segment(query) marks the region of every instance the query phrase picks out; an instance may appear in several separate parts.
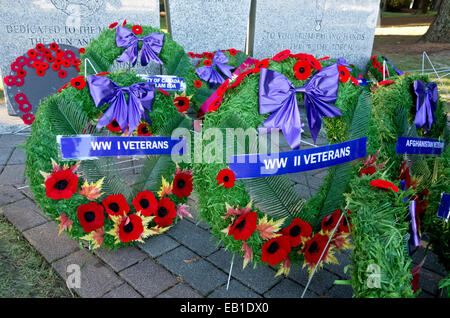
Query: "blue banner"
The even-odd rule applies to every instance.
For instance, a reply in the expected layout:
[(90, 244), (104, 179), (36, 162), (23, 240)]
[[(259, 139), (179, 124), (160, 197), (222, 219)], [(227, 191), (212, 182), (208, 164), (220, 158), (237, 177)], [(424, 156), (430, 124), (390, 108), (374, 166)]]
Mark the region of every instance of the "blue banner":
[(182, 91), (186, 89), (186, 85), (183, 78), (175, 77), (176, 76), (159, 75), (161, 76), (151, 76), (153, 77), (146, 76), (145, 78), (147, 82), (154, 83), (155, 87), (160, 88), (164, 90), (167, 90)]
[(450, 194), (444, 193), (443, 192), (438, 212), (438, 216), (447, 220), (449, 220), (450, 218)]
[(366, 156), (366, 148), (367, 136), (363, 138), (326, 146), (286, 152), (266, 154), (251, 154), (234, 156), (230, 158), (230, 169), (234, 171), (237, 179), (263, 177), (287, 174), (323, 168), (355, 160)]
[(441, 155), (445, 147), (445, 140), (429, 139), (423, 138), (403, 137), (399, 137), (396, 146), (396, 152), (399, 154), (422, 154), (437, 155)]
[(184, 154), (186, 143), (185, 138), (157, 137), (117, 137), (95, 136), (86, 135), (68, 136), (62, 136), (58, 135), (57, 140), (60, 147), (61, 159), (94, 159), (98, 157), (143, 155), (171, 155), (173, 150), (175, 154)]

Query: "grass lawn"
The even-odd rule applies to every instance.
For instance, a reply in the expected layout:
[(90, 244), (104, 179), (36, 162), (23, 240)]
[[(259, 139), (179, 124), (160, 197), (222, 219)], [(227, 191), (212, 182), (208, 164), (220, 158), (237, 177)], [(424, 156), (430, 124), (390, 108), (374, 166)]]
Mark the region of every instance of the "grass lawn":
[(426, 13), (425, 14), (420, 12), (421, 13), (405, 12), (390, 12), (386, 11), (381, 13), (381, 15), (384, 19), (384, 17), (389, 18), (410, 18), (415, 17), (413, 18), (428, 17), (433, 16), (437, 14), (437, 12), (435, 11), (429, 11)]
[(0, 211), (0, 298), (15, 298), (19, 297), (48, 298), (73, 297), (64, 282), (45, 260), (21, 235), (4, 217)]

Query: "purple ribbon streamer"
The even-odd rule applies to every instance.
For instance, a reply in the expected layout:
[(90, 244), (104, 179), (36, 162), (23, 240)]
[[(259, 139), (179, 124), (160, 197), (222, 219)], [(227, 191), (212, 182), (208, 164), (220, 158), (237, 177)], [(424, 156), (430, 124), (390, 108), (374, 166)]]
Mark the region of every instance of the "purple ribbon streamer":
[[(97, 126), (97, 130), (107, 125), (115, 118), (122, 129), (122, 134), (128, 126), (130, 135), (139, 124), (139, 122), (146, 110), (151, 111), (155, 95), (155, 87), (153, 83), (143, 82), (145, 83), (135, 83), (128, 87), (121, 87), (108, 78), (95, 75), (89, 75), (87, 80), (91, 96), (96, 107), (109, 103), (111, 104), (104, 114), (99, 120)], [(128, 104), (127, 102), (124, 93), (128, 93)]]
[[(410, 230), (412, 233), (411, 237), (413, 242), (414, 246), (419, 246), (420, 242), (418, 233), (417, 229), (416, 216), (416, 203), (414, 199), (413, 201), (411, 201), (409, 205), (409, 209), (411, 220), (411, 225)], [(400, 183), (401, 187), (402, 190), (406, 192), (407, 190), (406, 182), (403, 179)], [(406, 197), (403, 201), (403, 202), (407, 202), (409, 199), (409, 197)]]
[(301, 140), (301, 124), (300, 115), (297, 103), (296, 93), (304, 93), (304, 99), (310, 131), (315, 144), (318, 133), (321, 128), (322, 116), (329, 117), (342, 116), (342, 112), (337, 108), (328, 103), (334, 104), (337, 98), (339, 75), (337, 63), (323, 69), (314, 75), (303, 87), (295, 88), (287, 77), (275, 71), (264, 68), (260, 71), (259, 94), (259, 114), (272, 113), (266, 120), (263, 125), (267, 128), (276, 128), (281, 129), (287, 141), (292, 149), (299, 149)]
[(230, 62), (228, 58), (222, 51), (217, 51), (214, 56), (211, 66), (204, 66), (196, 69), (195, 71), (198, 76), (203, 80), (209, 83), (210, 87), (211, 87), (217, 84), (222, 84), (225, 80), (221, 75), (214, 67), (215, 66), (223, 74), (230, 78), (232, 75), (231, 71), (235, 67), (225, 64)]
[(398, 75), (403, 75), (404, 73), (404, 72), (396, 68), (391, 61), (387, 58), (383, 56), (382, 57), (383, 59), (389, 63), (389, 64), (394, 70), (397, 74)]
[(417, 128), (421, 127), (428, 123), (428, 130), (425, 126), (425, 133), (430, 130), (432, 125), (435, 120), (434, 116), (434, 112), (437, 108), (438, 94), (438, 89), (436, 83), (432, 82), (425, 84), (423, 80), (415, 80), (414, 83), (414, 91), (417, 97), (416, 102), (416, 114), (414, 122)]
[(139, 40), (143, 40), (141, 51), (141, 65), (146, 66), (151, 61), (160, 64), (164, 64), (157, 55), (161, 52), (164, 40), (164, 34), (158, 33), (152, 33), (142, 38), (137, 37), (133, 32), (127, 28), (119, 25), (116, 32), (116, 46), (126, 48), (124, 52), (119, 57), (117, 61), (120, 62), (131, 62), (134, 67), (138, 58), (139, 44)]

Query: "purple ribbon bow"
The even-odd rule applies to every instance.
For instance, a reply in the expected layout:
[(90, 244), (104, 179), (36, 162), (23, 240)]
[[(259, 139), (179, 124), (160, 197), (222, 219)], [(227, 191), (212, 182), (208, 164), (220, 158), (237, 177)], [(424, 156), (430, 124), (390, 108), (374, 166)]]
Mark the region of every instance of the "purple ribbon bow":
[[(107, 126), (111, 121), (115, 119), (121, 127), (123, 133), (128, 126), (130, 135), (138, 125), (140, 120), (146, 109), (151, 111), (155, 95), (155, 87), (153, 83), (135, 83), (128, 87), (121, 87), (108, 78), (94, 75), (90, 75), (87, 79), (91, 96), (96, 107), (99, 107), (110, 102), (110, 106), (99, 120), (97, 125), (97, 129)], [(128, 104), (125, 97), (126, 92), (128, 95)]]
[(310, 132), (315, 143), (318, 134), (321, 128), (322, 116), (329, 117), (342, 116), (342, 112), (337, 108), (329, 104), (335, 102), (337, 98), (339, 76), (337, 63), (323, 69), (314, 75), (303, 87), (297, 88), (292, 85), (288, 78), (278, 72), (264, 68), (260, 71), (259, 94), (259, 114), (272, 113), (263, 124), (267, 128), (277, 128), (281, 129), (287, 141), (293, 150), (300, 148), (301, 134), (301, 128), (300, 113), (297, 104), (296, 93), (304, 93), (304, 98)]
[(424, 126), (428, 121), (428, 130), (425, 125), (425, 133), (430, 130), (432, 125), (435, 120), (434, 115), (434, 111), (436, 110), (438, 98), (438, 89), (436, 83), (432, 82), (425, 85), (424, 81), (420, 80), (416, 80), (414, 83), (414, 91), (417, 97), (416, 104), (416, 114), (414, 122), (417, 128)]
[(120, 56), (117, 61), (120, 62), (131, 62), (134, 67), (138, 58), (139, 44), (139, 40), (143, 40), (141, 52), (141, 65), (146, 66), (151, 61), (160, 64), (164, 64), (158, 56), (157, 56), (161, 51), (164, 39), (164, 34), (158, 33), (152, 33), (142, 38), (137, 37), (132, 31), (125, 27), (119, 26), (116, 32), (116, 46), (127, 48)]
[(214, 67), (215, 66), (220, 70), (222, 74), (226, 75), (229, 79), (232, 75), (231, 70), (235, 68), (232, 66), (226, 65), (229, 61), (228, 57), (221, 51), (217, 51), (214, 56), (211, 66), (207, 66), (201, 67), (196, 69), (196, 74), (203, 80), (208, 82), (211, 87), (217, 84), (222, 84), (225, 80), (220, 74)]

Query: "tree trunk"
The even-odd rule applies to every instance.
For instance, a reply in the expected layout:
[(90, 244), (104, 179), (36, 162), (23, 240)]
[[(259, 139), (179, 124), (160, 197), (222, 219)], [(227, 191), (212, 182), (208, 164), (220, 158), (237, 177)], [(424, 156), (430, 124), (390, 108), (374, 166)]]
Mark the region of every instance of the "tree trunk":
[(413, 6), (412, 9), (416, 9), (416, 10), (422, 7), (421, 6), (422, 1), (420, 0), (414, 0)]
[(422, 39), (426, 41), (435, 42), (450, 42), (450, 0), (442, 0), (436, 16), (433, 22), (430, 26), (427, 32)]
[(433, 8), (432, 9), (433, 11), (437, 11), (438, 10), (441, 3), (441, 0), (435, 0), (433, 4)]

